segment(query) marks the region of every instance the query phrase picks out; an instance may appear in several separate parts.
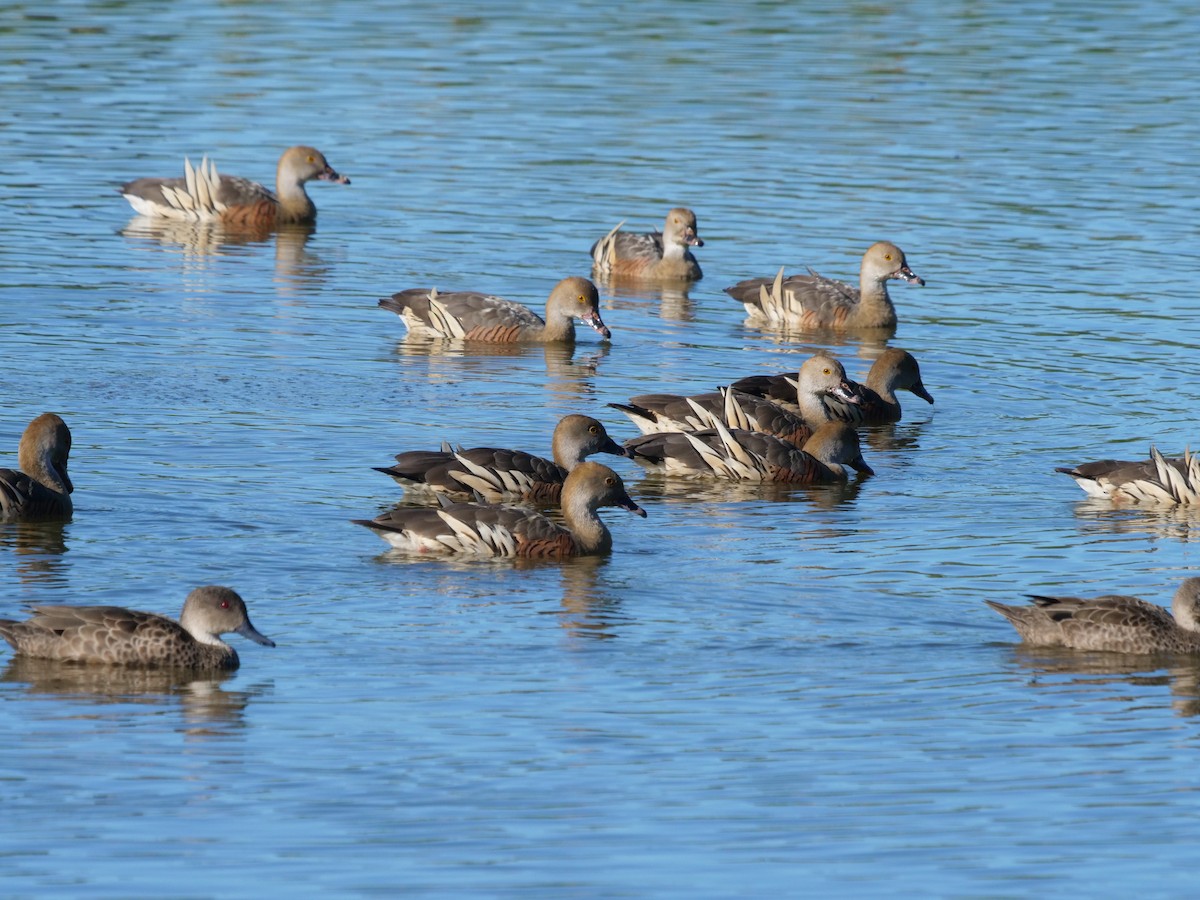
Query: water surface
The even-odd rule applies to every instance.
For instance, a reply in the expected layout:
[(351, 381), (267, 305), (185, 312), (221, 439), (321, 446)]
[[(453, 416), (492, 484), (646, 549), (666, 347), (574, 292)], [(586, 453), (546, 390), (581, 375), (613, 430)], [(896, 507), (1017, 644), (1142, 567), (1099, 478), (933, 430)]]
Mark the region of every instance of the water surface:
[[(231, 677), (182, 683), (6, 663), (0, 695), (6, 818), (0, 884), (9, 896), (258, 896), (271, 887), (298, 894), (719, 895), (813, 892), (1013, 896), (1039, 890), (1180, 895), (1195, 883), (1179, 851), (1194, 840), (1199, 670), (1185, 661), (1101, 659), (1025, 650), (982, 600), (1014, 601), (1026, 592), (1133, 593), (1163, 602), (1196, 566), (1194, 516), (1089, 503), (1053, 466), (1193, 442), (1199, 331), (1185, 269), (1195, 221), (1197, 19), (1184, 3), (1076, 7), (1050, 2), (943, 4), (511, 4), (502, 16), (455, 4), (332, 3), (319, 7), (190, 3), (12, 6), (0, 18), (0, 183), (0, 465), (12, 465), (23, 425), (52, 408), (72, 425), (76, 515), (66, 526), (0, 525), (0, 615), (30, 603), (117, 603), (175, 615), (189, 587), (214, 581), (238, 588), (275, 651), (238, 641), (244, 667)], [(862, 250), (881, 237), (897, 242), (929, 285), (893, 288), (902, 323), (891, 342), (916, 354), (936, 406), (906, 397), (904, 422), (866, 436), (875, 477), (845, 488), (780, 491), (674, 482), (612, 459), (649, 518), (608, 512), (616, 547), (610, 558), (538, 566), (403, 560), (351, 520), (400, 501), (400, 488), (370, 467), (444, 440), (548, 452), (552, 426), (569, 411), (598, 415), (622, 438), (634, 430), (604, 404), (649, 391), (700, 392), (750, 373), (786, 371), (823, 346), (863, 378), (879, 343), (778, 334), (749, 327), (721, 287), (786, 266), (853, 279)], [(530, 347), (486, 352), (412, 342), (375, 299), (405, 287), (478, 288), (540, 306), (555, 281), (588, 270), (587, 248), (619, 220), (648, 231), (676, 204), (697, 210), (705, 278), (685, 293), (603, 288), (611, 346), (587, 330), (572, 353)], [(114, 191), (125, 179), (179, 173), (185, 154), (269, 183), (279, 151), (297, 141), (318, 145), (353, 186), (313, 186), (320, 226), (242, 241), (204, 229), (145, 228)]]

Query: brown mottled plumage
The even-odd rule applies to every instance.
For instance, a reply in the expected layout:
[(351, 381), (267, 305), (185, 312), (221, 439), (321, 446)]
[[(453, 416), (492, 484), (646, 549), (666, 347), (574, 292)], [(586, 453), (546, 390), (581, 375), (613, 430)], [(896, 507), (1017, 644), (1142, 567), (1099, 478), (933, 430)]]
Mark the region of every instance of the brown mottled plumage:
[(722, 424), (711, 430), (643, 435), (625, 442), (625, 446), (635, 460), (667, 474), (721, 478), (738, 481), (808, 484), (840, 481), (848, 478), (847, 465), (864, 474), (874, 474), (862, 456), (857, 432), (845, 423), (827, 422), (817, 428), (802, 450), (773, 436), (748, 431), (727, 429)]
[(0, 620), (0, 634), (21, 656), (77, 663), (188, 669), (236, 669), (240, 663), (235, 649), (219, 639), (221, 634), (234, 632), (269, 647), (275, 643), (258, 632), (251, 623), (243, 599), (229, 587), (203, 586), (188, 593), (178, 622), (156, 614), (109, 606), (32, 606), (33, 617), (26, 620)]
[(628, 495), (620, 478), (613, 470), (598, 463), (584, 461), (567, 476), (560, 498), (565, 526), (529, 509), (477, 503), (448, 503), (439, 509), (402, 507), (389, 511), (371, 520), (352, 520), (372, 530), (396, 549), (419, 555), (443, 556), (456, 555), (488, 557), (554, 558), (609, 553), (612, 546), (611, 535), (597, 514), (599, 507), (615, 506), (645, 517), (646, 513)]
[(775, 326), (802, 329), (849, 329), (894, 328), (897, 323), (896, 312), (887, 290), (887, 281), (892, 278), (923, 285), (924, 281), (909, 268), (903, 250), (889, 242), (878, 242), (868, 249), (862, 259), (859, 288), (820, 275), (810, 269), (809, 274), (784, 277), (782, 268), (775, 278), (760, 278), (745, 280), (723, 290), (744, 305), (750, 318)]
[(610, 437), (602, 423), (592, 417), (574, 414), (562, 418), (554, 430), (552, 441), (553, 461), (519, 451), (484, 447), (453, 450), (447, 447), (440, 451), (413, 451), (397, 454), (395, 466), (377, 469), (408, 488), (466, 500), (476, 491), (487, 501), (521, 500), (548, 505), (558, 505), (566, 475), (589, 455), (600, 452), (624, 456), (625, 450)]
[(321, 152), (309, 146), (293, 146), (284, 151), (278, 162), (275, 194), (259, 183), (235, 176), (219, 175), (214, 164), (206, 159), (195, 169), (185, 159), (185, 176), (181, 178), (140, 178), (121, 186), (120, 192), (140, 215), (190, 221), (220, 221), (228, 225), (255, 228), (316, 221), (316, 209), (304, 187), (306, 182), (314, 179), (350, 185), (350, 179), (340, 175), (329, 165)]
[(1082, 650), (1145, 654), (1154, 653), (1200, 653), (1200, 578), (1192, 577), (1184, 580), (1173, 597), (1172, 613), (1159, 606), (1131, 596), (1108, 595), (1090, 599), (1029, 595), (1034, 605), (1027, 607), (1010, 606), (991, 601), (984, 601), (1009, 621), (1026, 643), (1044, 646), (1058, 646)]
[(74, 488), (67, 469), (72, 440), (69, 428), (58, 414), (44, 413), (34, 419), (26, 428), (18, 445), (18, 470), (0, 468), (0, 521), (69, 519), (72, 514), (73, 504), (70, 495)]
[(696, 217), (690, 209), (680, 207), (669, 210), (662, 233), (633, 233), (620, 230), (623, 223), (619, 224), (603, 238), (595, 242), (591, 249), (595, 274), (602, 276), (632, 277), (640, 280), (673, 281), (692, 281), (702, 278), (701, 268), (688, 247), (704, 245), (697, 232)]
[(575, 338), (574, 320), (578, 318), (589, 325), (605, 338), (610, 338), (611, 332), (603, 323), (599, 310), (599, 296), (594, 284), (586, 278), (570, 277), (558, 282), (547, 300), (545, 320), (523, 305), (479, 292), (439, 292), (435, 289), (408, 289), (379, 300), (377, 305), (397, 314), (412, 334), (425, 337), (443, 337), (495, 343), (534, 342), (573, 342)]

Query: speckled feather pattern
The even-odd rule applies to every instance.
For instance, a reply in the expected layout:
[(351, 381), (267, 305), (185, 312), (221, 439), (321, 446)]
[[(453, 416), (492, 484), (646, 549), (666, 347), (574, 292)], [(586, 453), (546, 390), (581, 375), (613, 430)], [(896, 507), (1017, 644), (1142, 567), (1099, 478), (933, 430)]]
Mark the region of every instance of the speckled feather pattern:
[(1182, 583), (1173, 600), (1174, 615), (1161, 607), (1132, 596), (1106, 595), (1090, 599), (1030, 595), (1033, 605), (1025, 607), (1010, 606), (991, 601), (984, 601), (1009, 621), (1026, 643), (1042, 646), (1059, 646), (1073, 649), (1125, 653), (1200, 653), (1200, 632), (1196, 632), (1197, 614), (1200, 609), (1200, 578), (1188, 578)]

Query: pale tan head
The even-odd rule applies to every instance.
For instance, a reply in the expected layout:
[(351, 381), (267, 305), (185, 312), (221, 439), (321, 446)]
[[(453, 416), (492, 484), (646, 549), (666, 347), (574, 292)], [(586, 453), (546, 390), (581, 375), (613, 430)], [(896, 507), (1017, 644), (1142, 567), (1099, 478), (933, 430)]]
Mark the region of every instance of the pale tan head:
[(564, 279), (558, 283), (552, 291), (547, 301), (546, 314), (547, 323), (554, 319), (578, 319), (589, 325), (604, 338), (611, 338), (611, 331), (602, 320), (599, 309), (599, 295), (596, 287), (588, 278), (573, 276)]
[(570, 414), (562, 418), (554, 430), (552, 441), (553, 458), (557, 464), (571, 470), (588, 456), (601, 452), (624, 456), (628, 455), (625, 449), (615, 442), (608, 433), (603, 423), (593, 417), (577, 414)]
[(313, 147), (302, 145), (298, 145), (289, 148), (281, 155), (277, 170), (277, 183), (282, 191), (283, 184), (300, 184), (312, 180), (318, 180), (347, 185), (351, 183), (349, 178), (341, 175), (330, 166), (322, 153)]
[(871, 282), (882, 283), (893, 278), (921, 285), (925, 284), (924, 280), (918, 276), (909, 268), (904, 252), (892, 242), (883, 241), (873, 244), (864, 255), (861, 268), (861, 278), (863, 283)]
[(603, 507), (617, 507), (634, 513), (645, 518), (647, 513), (630, 498), (619, 475), (610, 468), (599, 463), (586, 461), (576, 466), (565, 480), (562, 495), (564, 508), (571, 504), (581, 504), (593, 510)]
[(251, 623), (244, 601), (238, 593), (227, 587), (209, 585), (195, 588), (187, 595), (179, 621), (181, 626), (199, 642), (206, 644), (221, 644), (220, 635), (233, 632), (265, 646), (275, 647), (274, 642), (257, 631)]
[(1172, 605), (1172, 612), (1177, 623), (1180, 627), (1189, 631), (1200, 631), (1200, 577), (1191, 577), (1184, 580), (1174, 595)]
[(819, 426), (804, 445), (805, 451), (831, 468), (838, 468), (849, 466), (862, 474), (871, 475), (875, 473), (862, 457), (860, 440), (857, 431), (851, 426), (842, 422), (826, 422)]
[(880, 381), (881, 385), (893, 392), (897, 390), (908, 390), (931, 404), (935, 401), (923, 384), (918, 362), (912, 354), (899, 348), (888, 348), (878, 358), (872, 366), (869, 382)]
[(677, 207), (670, 210), (666, 217), (663, 235), (664, 243), (688, 246), (703, 246), (704, 242), (699, 236), (696, 216), (689, 208)]

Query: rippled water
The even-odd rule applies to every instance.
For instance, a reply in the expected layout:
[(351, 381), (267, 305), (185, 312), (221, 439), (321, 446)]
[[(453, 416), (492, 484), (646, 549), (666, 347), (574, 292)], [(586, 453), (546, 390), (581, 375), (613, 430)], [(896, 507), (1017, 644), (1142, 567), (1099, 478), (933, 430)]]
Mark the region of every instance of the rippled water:
[[(1200, 666), (1029, 651), (981, 601), (1049, 591), (1134, 593), (1163, 602), (1196, 565), (1194, 517), (1091, 504), (1053, 466), (1192, 442), (1199, 333), (1186, 259), (1196, 225), (1197, 21), (1189, 5), (956, 4), (513, 4), (501, 15), (465, 3), (183, 4), (10, 5), (0, 16), (0, 256), (0, 465), (12, 465), (23, 425), (48, 408), (72, 425), (76, 515), (67, 526), (0, 526), (1, 616), (34, 602), (117, 603), (174, 614), (190, 586), (214, 581), (238, 588), (275, 651), (237, 639), (244, 666), (229, 678), (185, 684), (8, 662), (0, 688), (5, 822), (0, 891), (11, 896), (336, 894), (584, 895), (828, 893), (1014, 896), (1044, 890), (1180, 895), (1194, 884), (1185, 853), (1195, 834)], [(615, 461), (649, 518), (608, 512), (617, 548), (609, 559), (532, 566), (397, 560), (373, 534), (348, 523), (399, 501), (400, 488), (370, 468), (443, 439), (548, 452), (552, 425), (567, 411), (598, 415), (622, 438), (634, 430), (603, 404), (648, 391), (698, 392), (750, 373), (783, 371), (827, 345), (861, 378), (879, 347), (849, 338), (833, 345), (751, 328), (721, 287), (787, 265), (852, 279), (863, 248), (883, 236), (901, 245), (928, 286), (893, 289), (902, 322), (892, 343), (916, 354), (936, 406), (906, 401), (904, 422), (869, 434), (866, 457), (878, 475), (848, 488), (780, 491), (671, 482)], [(687, 294), (603, 289), (611, 347), (587, 331), (572, 354), (532, 347), (490, 353), (412, 343), (376, 298), (410, 286), (483, 289), (539, 306), (558, 278), (588, 271), (587, 247), (619, 220), (648, 231), (677, 203), (697, 210), (706, 277)], [(268, 181), (280, 149), (301, 140), (319, 146), (353, 186), (314, 186), (320, 228), (234, 243), (206, 230), (140, 227), (114, 188), (134, 176), (177, 174), (183, 156), (213, 155), (222, 170)]]

